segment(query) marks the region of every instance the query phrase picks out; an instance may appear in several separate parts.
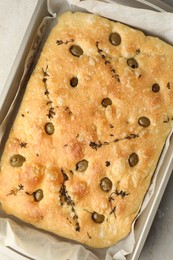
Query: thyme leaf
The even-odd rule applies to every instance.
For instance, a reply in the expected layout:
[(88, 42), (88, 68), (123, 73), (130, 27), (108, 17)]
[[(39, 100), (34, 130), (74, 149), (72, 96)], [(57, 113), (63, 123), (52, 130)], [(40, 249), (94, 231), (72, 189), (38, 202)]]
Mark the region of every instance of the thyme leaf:
[(113, 214), (115, 215), (116, 210), (116, 206), (115, 205), (112, 209), (111, 207), (110, 215)]
[(57, 40), (56, 43), (58, 45), (67, 44), (75, 41), (73, 40), (75, 39), (71, 39), (69, 40), (64, 40), (66, 41), (61, 40)]
[(171, 87), (170, 82), (167, 83), (167, 87), (170, 91)]
[(27, 143), (23, 141), (23, 142), (20, 143), (21, 149), (22, 147), (26, 148), (27, 144)]
[(105, 163), (107, 168), (108, 167), (110, 166), (110, 161), (106, 161)]
[(91, 148), (96, 150), (102, 146), (103, 144), (99, 141), (98, 143), (94, 142), (90, 142), (89, 145)]
[(7, 196), (11, 195), (15, 195), (16, 196), (19, 191), (24, 189), (24, 186), (21, 184), (19, 184), (17, 188), (15, 188), (8, 193)]
[(92, 239), (92, 238), (89, 233), (90, 232), (87, 232), (88, 238), (91, 239)]

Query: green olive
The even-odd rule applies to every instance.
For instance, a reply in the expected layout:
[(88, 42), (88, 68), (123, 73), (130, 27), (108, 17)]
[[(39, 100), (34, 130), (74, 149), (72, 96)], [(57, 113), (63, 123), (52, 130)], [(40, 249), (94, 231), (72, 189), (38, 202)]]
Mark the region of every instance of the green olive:
[(104, 222), (105, 216), (102, 214), (100, 214), (94, 211), (92, 214), (92, 220), (97, 223), (101, 223)]
[(71, 88), (72, 87), (76, 87), (78, 84), (78, 78), (77, 77), (73, 77), (70, 81)]
[(146, 127), (150, 126), (150, 122), (149, 118), (145, 117), (140, 117), (138, 120), (138, 124), (144, 127)]
[(129, 160), (129, 165), (132, 167), (136, 166), (138, 164), (139, 160), (139, 158), (137, 154), (136, 153), (132, 153), (129, 157), (128, 162)]
[(34, 200), (38, 202), (42, 200), (44, 196), (43, 191), (42, 189), (40, 189), (36, 190), (33, 194), (34, 198)]
[(121, 42), (121, 38), (119, 34), (115, 32), (114, 32), (110, 34), (109, 39), (110, 43), (115, 46), (121, 45), (120, 44)]
[(45, 130), (48, 135), (52, 135), (54, 132), (54, 127), (53, 123), (49, 122), (50, 123), (46, 123), (45, 128)]
[(77, 57), (80, 57), (83, 53), (83, 51), (81, 47), (77, 45), (72, 45), (70, 48), (70, 50), (71, 54)]
[(156, 83), (152, 85), (152, 90), (155, 94), (156, 93), (160, 91), (160, 87), (159, 84)]
[(112, 182), (109, 178), (105, 177), (101, 179), (100, 186), (103, 191), (106, 192), (110, 191), (112, 188)]
[(127, 63), (129, 67), (134, 68), (132, 69), (138, 68), (138, 64), (136, 60), (133, 58), (129, 58), (128, 60), (127, 58)]
[(76, 170), (79, 172), (84, 172), (88, 167), (88, 161), (84, 159), (85, 160), (79, 161), (76, 165)]
[(112, 103), (111, 99), (107, 98), (104, 98), (101, 103), (103, 107), (108, 107), (106, 106), (112, 105)]
[(15, 155), (14, 155), (10, 158), (10, 162), (11, 166), (16, 167), (21, 167), (26, 160), (25, 157), (21, 156), (23, 155), (17, 154)]

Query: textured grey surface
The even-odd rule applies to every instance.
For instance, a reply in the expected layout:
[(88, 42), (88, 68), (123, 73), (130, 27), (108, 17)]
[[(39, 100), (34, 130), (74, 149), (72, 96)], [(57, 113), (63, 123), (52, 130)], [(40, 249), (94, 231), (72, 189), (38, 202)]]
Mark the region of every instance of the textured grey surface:
[(36, 0), (0, 0), (0, 95), (11, 69), (13, 63), (17, 53), (20, 47), (21, 42), (25, 33), (30, 20), (34, 9), (38, 1)]
[(173, 259), (173, 174), (172, 174), (167, 186), (166, 190), (162, 199), (154, 220), (153, 224), (150, 231), (143, 249), (140, 258), (140, 260), (169, 260)]

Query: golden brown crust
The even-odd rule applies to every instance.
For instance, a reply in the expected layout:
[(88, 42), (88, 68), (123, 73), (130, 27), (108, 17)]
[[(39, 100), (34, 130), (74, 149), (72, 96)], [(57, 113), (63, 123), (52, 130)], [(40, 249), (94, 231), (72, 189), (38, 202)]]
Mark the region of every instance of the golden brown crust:
[[(138, 212), (156, 166), (167, 136), (170, 131), (173, 117), (173, 81), (172, 77), (173, 61), (173, 47), (158, 39), (146, 36), (141, 32), (119, 23), (110, 21), (95, 15), (82, 13), (73, 13), (67, 12), (61, 16), (46, 42), (37, 65), (30, 79), (18, 114), (5, 147), (1, 162), (0, 185), (0, 200), (5, 211), (18, 217), (24, 221), (67, 238), (76, 240), (94, 247), (106, 247), (115, 243), (127, 235), (131, 228), (131, 224)], [(22, 155), (24, 159), (20, 167), (13, 167), (11, 160), (13, 155)], [(116, 47), (110, 42), (109, 38), (112, 31), (119, 34), (121, 41)], [(80, 57), (73, 56), (69, 48), (75, 45), (81, 46), (83, 52)], [(133, 68), (134, 61), (131, 57), (137, 61), (137, 68)], [(46, 123), (53, 123), (48, 126), (50, 130), (45, 130)], [(132, 65), (127, 64), (132, 61)]]

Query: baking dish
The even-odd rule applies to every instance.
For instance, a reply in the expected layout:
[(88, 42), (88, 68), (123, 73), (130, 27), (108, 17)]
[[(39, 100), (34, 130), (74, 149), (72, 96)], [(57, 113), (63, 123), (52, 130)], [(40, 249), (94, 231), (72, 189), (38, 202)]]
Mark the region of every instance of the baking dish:
[[(47, 12), (46, 5), (46, 1), (39, 1), (39, 2), (34, 13), (34, 16), (32, 20), (32, 24), (30, 24), (28, 28), (27, 33), (21, 46), (21, 48), (18, 56), (14, 63), (12, 71), (4, 89), (3, 94), (0, 101), (1, 109), (0, 117), (1, 123), (11, 103), (12, 98), (15, 94), (17, 86), (16, 84), (20, 79), (23, 72), (24, 61), (29, 50), (30, 40), (35, 34), (35, 30), (37, 29), (39, 22), (37, 23), (39, 17), (40, 22)], [(167, 157), (168, 159), (165, 163), (164, 167), (161, 169), (163, 174), (157, 181), (155, 192), (153, 197), (144, 213), (141, 215), (135, 226), (135, 230), (136, 240), (137, 241), (135, 249), (132, 255), (127, 257), (127, 259), (137, 259), (144, 242), (150, 226), (154, 217), (156, 211), (166, 185), (172, 170), (172, 156), (173, 152), (171, 148), (168, 152)], [(171, 141), (171, 146), (172, 148), (172, 139)]]

